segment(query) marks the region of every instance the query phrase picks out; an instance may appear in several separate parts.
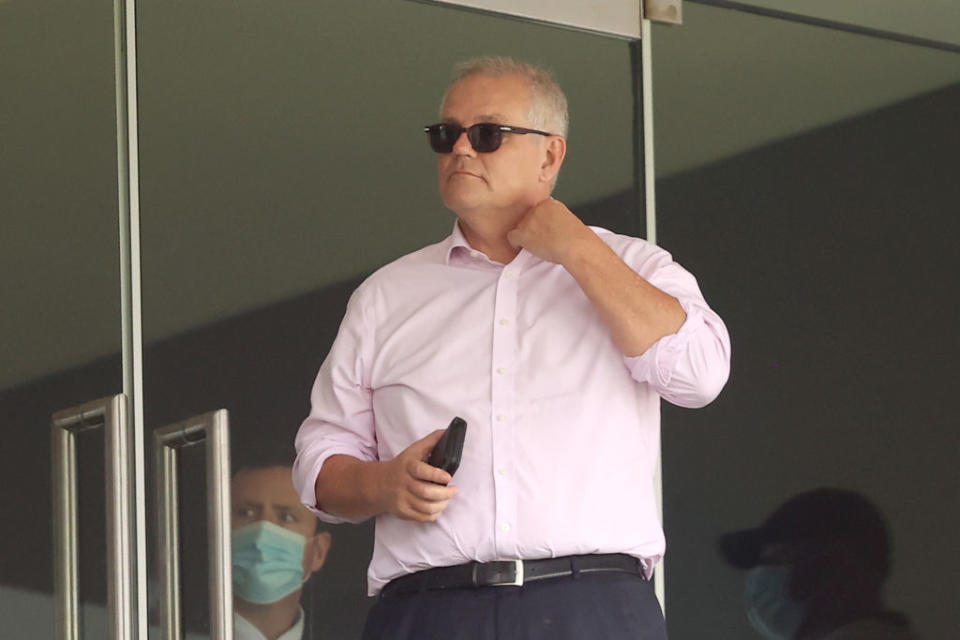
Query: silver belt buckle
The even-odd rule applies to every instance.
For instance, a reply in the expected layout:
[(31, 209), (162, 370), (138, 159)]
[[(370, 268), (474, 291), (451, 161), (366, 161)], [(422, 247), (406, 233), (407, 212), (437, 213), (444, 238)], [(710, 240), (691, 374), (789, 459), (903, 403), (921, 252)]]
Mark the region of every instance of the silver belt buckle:
[(515, 573), (514, 580), (506, 582), (498, 582), (490, 586), (523, 586), (524, 582), (524, 567), (523, 560), (517, 559), (512, 560), (505, 560), (500, 562), (513, 563)]

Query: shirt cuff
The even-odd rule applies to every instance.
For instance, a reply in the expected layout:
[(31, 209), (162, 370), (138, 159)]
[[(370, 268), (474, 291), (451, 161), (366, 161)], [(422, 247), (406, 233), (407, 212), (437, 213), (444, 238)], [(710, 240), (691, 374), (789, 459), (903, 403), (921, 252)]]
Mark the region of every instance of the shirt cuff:
[(690, 339), (703, 323), (703, 314), (699, 307), (690, 300), (678, 299), (680, 304), (686, 314), (686, 319), (677, 332), (662, 337), (652, 345), (641, 355), (624, 358), (626, 366), (635, 380), (648, 383), (659, 388), (669, 385), (678, 364), (687, 347)]
[(334, 455), (348, 455), (355, 458), (361, 459), (357, 452), (346, 447), (334, 447), (325, 451), (305, 464), (301, 464), (302, 460), (298, 460), (294, 468), (295, 484), (301, 487), (299, 493), (300, 499), (304, 506), (318, 517), (321, 521), (331, 524), (338, 524), (349, 523), (356, 524), (361, 522), (365, 519), (351, 519), (338, 516), (317, 508), (317, 500), (315, 490), (316, 480), (323, 465), (327, 459)]

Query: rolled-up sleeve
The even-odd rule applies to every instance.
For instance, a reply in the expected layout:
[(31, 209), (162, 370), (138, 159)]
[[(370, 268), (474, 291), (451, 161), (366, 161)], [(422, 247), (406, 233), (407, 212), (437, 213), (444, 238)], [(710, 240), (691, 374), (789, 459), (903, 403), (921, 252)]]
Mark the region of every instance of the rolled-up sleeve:
[(637, 272), (655, 286), (678, 299), (686, 314), (686, 319), (677, 332), (663, 337), (642, 354), (634, 357), (625, 357), (625, 363), (634, 379), (649, 385), (663, 398), (672, 404), (689, 408), (703, 407), (714, 400), (726, 384), (730, 369), (730, 339), (725, 325), (721, 319), (706, 303), (693, 276), (673, 261), (668, 253), (660, 251), (656, 259), (645, 263)]
[(339, 523), (351, 521), (318, 509), (315, 488), (316, 479), (324, 463), (331, 455), (344, 454), (365, 461), (377, 460), (377, 446), (370, 390), (366, 372), (370, 356), (365, 350), (369, 340), (359, 288), (351, 298), (334, 344), (319, 371), (311, 391), (311, 411), (300, 427), (295, 442), (297, 454), (292, 473), (294, 485), (304, 505), (326, 522)]

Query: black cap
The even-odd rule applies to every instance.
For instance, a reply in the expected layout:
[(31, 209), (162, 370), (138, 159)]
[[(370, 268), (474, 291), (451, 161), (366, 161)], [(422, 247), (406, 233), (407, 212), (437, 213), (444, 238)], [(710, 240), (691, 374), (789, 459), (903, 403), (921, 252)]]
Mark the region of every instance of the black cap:
[(833, 488), (820, 488), (797, 495), (779, 506), (759, 527), (725, 534), (718, 539), (719, 552), (731, 566), (747, 569), (761, 564), (761, 552), (768, 544), (807, 544), (827, 546), (840, 542), (866, 560), (886, 574), (889, 566), (889, 543), (887, 529), (880, 511), (862, 495), (852, 491)]

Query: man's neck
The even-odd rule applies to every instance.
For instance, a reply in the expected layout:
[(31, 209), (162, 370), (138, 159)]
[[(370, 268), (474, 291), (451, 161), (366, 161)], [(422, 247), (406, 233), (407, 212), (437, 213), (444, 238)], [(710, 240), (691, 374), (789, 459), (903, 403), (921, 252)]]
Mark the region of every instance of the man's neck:
[(275, 640), (288, 630), (295, 624), (300, 613), (300, 589), (274, 603), (266, 604), (250, 603), (238, 597), (234, 598), (234, 611), (260, 630), (268, 640)]
[(526, 211), (525, 209), (520, 211), (508, 211), (484, 212), (472, 211), (468, 213), (457, 213), (460, 229), (468, 244), (474, 249), (482, 252), (492, 260), (505, 264), (511, 262), (521, 250), (512, 246), (507, 239), (507, 233), (515, 227)]

